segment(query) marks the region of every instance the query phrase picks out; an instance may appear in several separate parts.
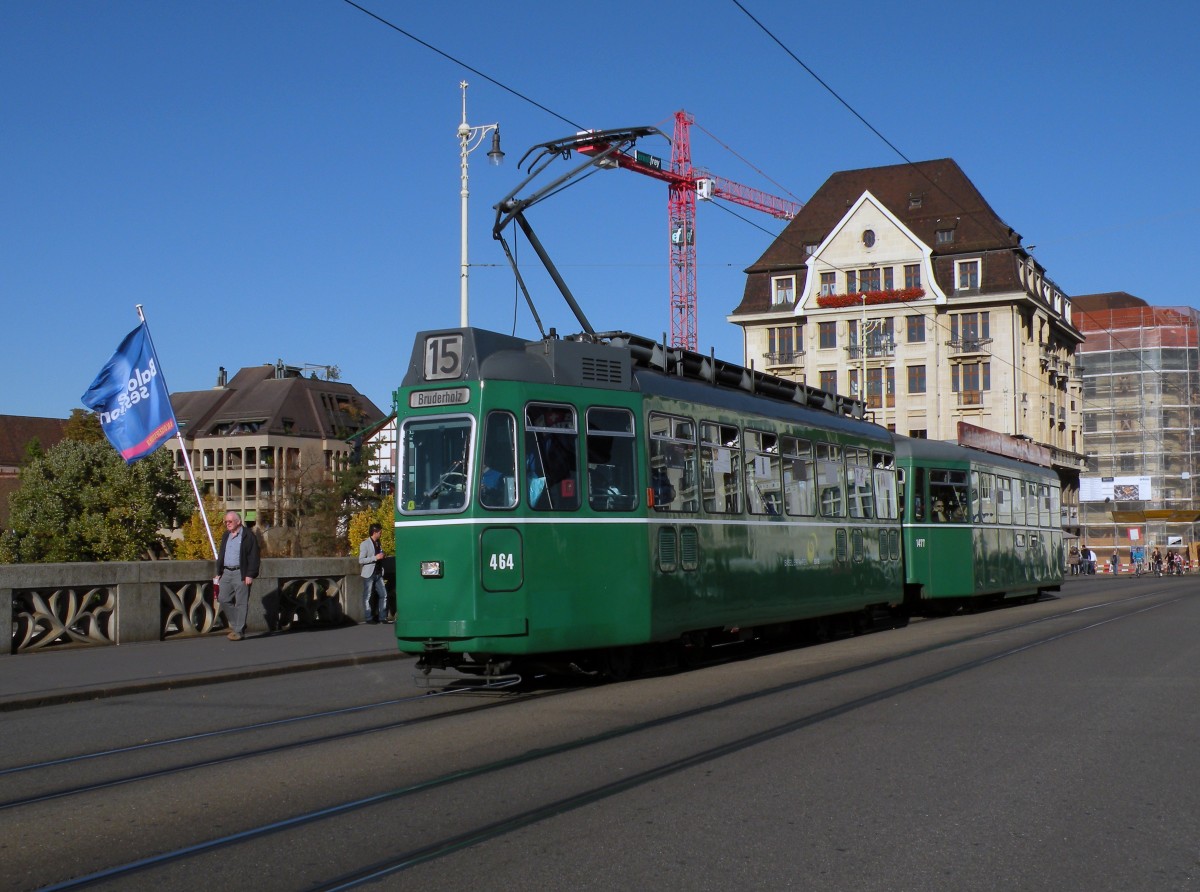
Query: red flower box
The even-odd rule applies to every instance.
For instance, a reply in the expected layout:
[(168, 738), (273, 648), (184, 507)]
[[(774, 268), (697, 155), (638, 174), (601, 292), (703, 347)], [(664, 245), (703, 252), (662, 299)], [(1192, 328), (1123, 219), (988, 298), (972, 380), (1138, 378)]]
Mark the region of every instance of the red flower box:
[(925, 296), (924, 288), (913, 288), (897, 289), (882, 291), (872, 291), (849, 294), (833, 295), (822, 295), (817, 297), (817, 305), (822, 308), (836, 308), (859, 307), (864, 304), (871, 305), (906, 302), (918, 299)]

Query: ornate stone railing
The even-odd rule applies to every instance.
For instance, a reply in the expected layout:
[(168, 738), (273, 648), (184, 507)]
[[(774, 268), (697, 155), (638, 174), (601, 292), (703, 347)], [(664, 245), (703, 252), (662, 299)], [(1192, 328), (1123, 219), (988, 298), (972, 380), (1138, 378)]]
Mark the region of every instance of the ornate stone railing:
[[(224, 617), (215, 608), (212, 595), (212, 563), (207, 561), (128, 562), (0, 565), (0, 635), (12, 643), (7, 649), (0, 644), (0, 655), (82, 646), (98, 646), (199, 636), (225, 631)], [(359, 570), (356, 558), (266, 558), (252, 589), (248, 628), (251, 632), (347, 623), (363, 619)], [(385, 568), (389, 583), (394, 577), (392, 559)]]

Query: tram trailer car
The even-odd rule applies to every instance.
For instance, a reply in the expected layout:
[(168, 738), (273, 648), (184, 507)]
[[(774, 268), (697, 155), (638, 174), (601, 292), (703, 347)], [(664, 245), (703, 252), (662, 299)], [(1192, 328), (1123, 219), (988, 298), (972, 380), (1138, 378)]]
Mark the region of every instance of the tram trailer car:
[[(913, 604), (979, 592), (951, 574), (906, 569), (902, 549), (917, 522), (902, 526), (897, 448), (907, 441), (861, 419), (862, 403), (625, 334), (534, 341), (468, 328), (418, 333), (406, 378), (395, 396), (399, 425), (399, 475), (396, 518), (398, 639), (400, 650), (420, 655), (420, 666), (498, 675), (522, 664), (621, 676), (636, 658), (667, 661), (692, 647), (793, 628), (801, 620), (901, 609), (907, 594)], [(928, 454), (920, 442), (902, 447), (908, 469), (971, 471), (959, 447)], [(929, 534), (923, 548), (941, 550), (941, 541)]]
[(1064, 561), (1062, 529), (1060, 523), (1060, 483), (1052, 469), (944, 442), (896, 437), (896, 460), (905, 481), (904, 536), (906, 607), (913, 613), (940, 613), (972, 600), (985, 601), (1035, 597), (1043, 592), (1060, 590)]
[[(781, 382), (791, 402), (752, 392), (779, 380), (699, 357), (619, 335), (604, 343), (553, 339), (531, 342), (474, 329), (421, 333), (396, 402), (400, 419), (399, 482), (396, 525), (399, 574), (396, 633), (402, 650), (421, 654), (425, 666), (496, 672), (526, 658), (602, 672), (617, 669), (633, 647), (703, 643), (808, 619), (898, 606), (903, 596), (897, 489), (891, 436), (880, 427), (848, 416), (853, 404), (791, 382)], [(668, 374), (668, 353), (678, 360)]]

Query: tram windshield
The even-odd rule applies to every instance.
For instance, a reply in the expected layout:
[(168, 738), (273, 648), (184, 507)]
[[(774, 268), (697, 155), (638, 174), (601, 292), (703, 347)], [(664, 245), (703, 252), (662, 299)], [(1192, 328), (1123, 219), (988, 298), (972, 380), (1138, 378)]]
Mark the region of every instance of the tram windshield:
[(461, 511), (467, 503), (470, 474), (470, 450), (474, 420), (468, 416), (451, 417), (412, 419), (404, 423), (401, 436), (401, 487), (399, 504), (402, 514)]

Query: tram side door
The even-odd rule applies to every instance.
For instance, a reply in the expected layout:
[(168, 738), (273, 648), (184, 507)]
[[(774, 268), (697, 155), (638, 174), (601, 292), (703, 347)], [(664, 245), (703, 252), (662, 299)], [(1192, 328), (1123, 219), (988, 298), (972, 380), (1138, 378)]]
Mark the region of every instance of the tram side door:
[(905, 570), (906, 582), (920, 584), (928, 589), (933, 578), (933, 553), (930, 520), (930, 510), (926, 485), (926, 469), (922, 467), (913, 468), (913, 478), (911, 486), (912, 497), (907, 499), (905, 509), (908, 514), (906, 527)]

